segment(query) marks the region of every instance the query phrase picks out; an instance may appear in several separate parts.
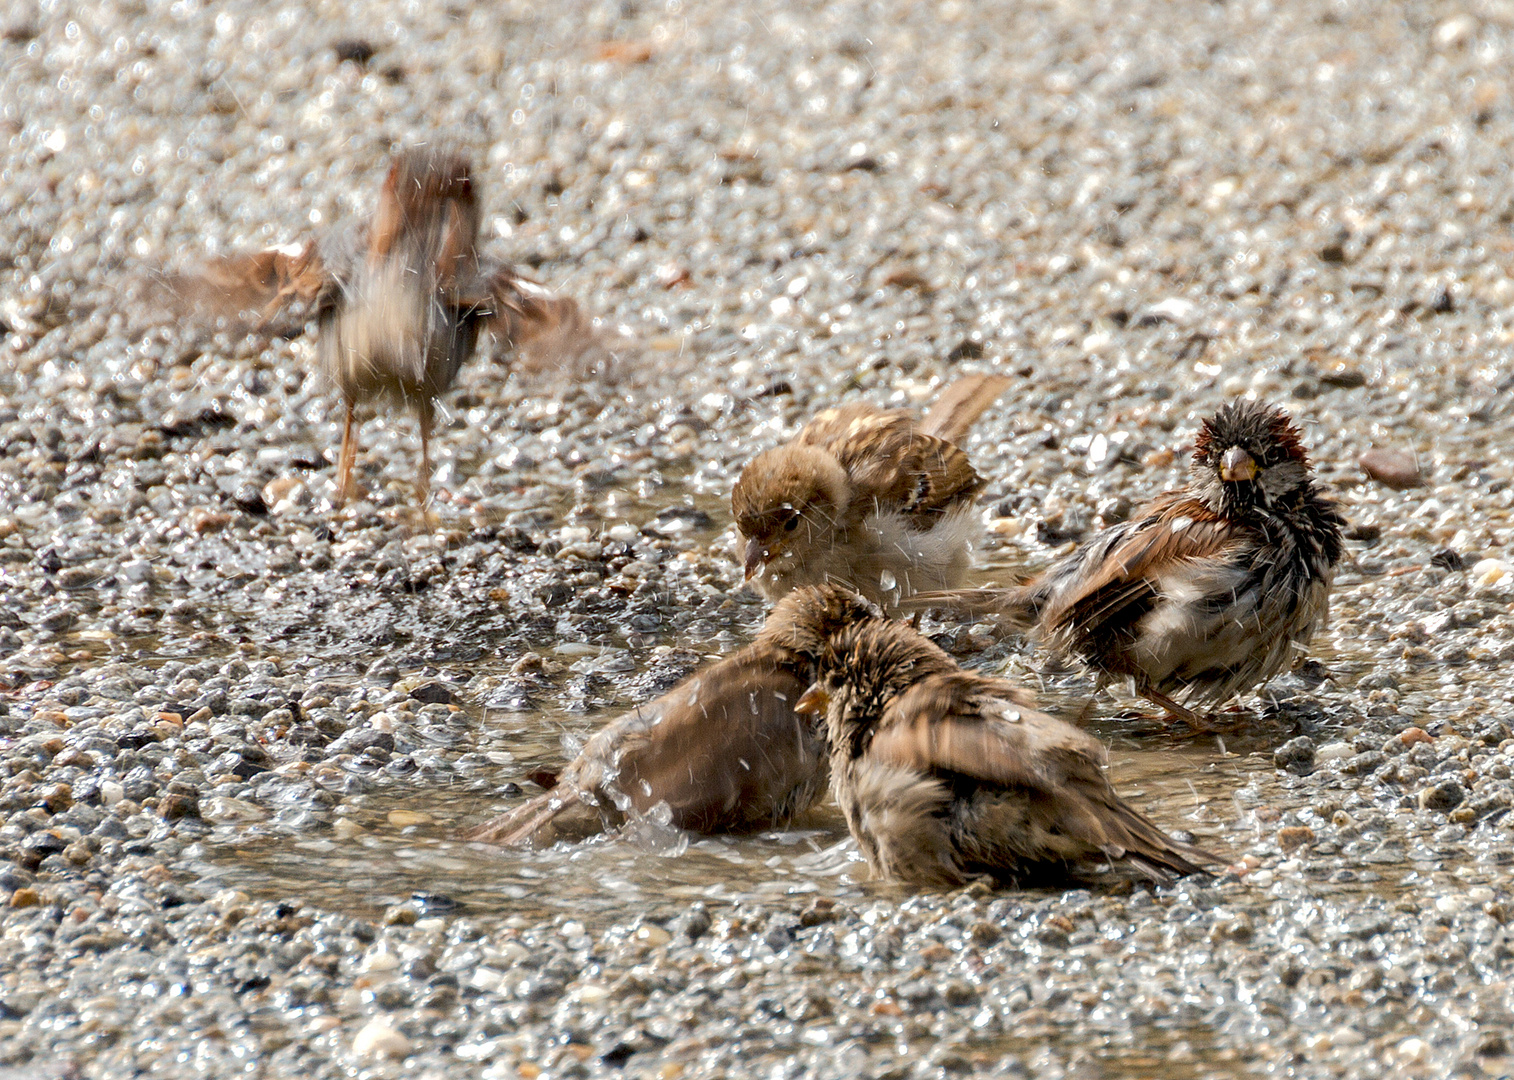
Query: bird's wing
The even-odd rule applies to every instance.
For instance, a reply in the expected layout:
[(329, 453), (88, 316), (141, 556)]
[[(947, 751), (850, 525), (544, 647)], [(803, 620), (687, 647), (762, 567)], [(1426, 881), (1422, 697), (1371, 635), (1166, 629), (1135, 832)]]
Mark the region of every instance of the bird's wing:
[[(1162, 576), (1188, 561), (1217, 558), (1242, 538), (1236, 528), (1198, 501), (1178, 492), (1158, 499), (1120, 531), (1104, 549), (1102, 557), (1080, 564), (1076, 572), (1062, 572), (1063, 568), (1053, 567), (1048, 573), (1061, 579), (1051, 591), (1042, 613), (1043, 625), (1052, 631), (1070, 627), (1095, 628), (1111, 621), (1133, 623), (1159, 595)], [(1075, 553), (1070, 559), (1078, 560), (1082, 553)]]
[(488, 327), (494, 335), (512, 347), (517, 348), (554, 332), (588, 332), (587, 323), (576, 301), (553, 293), (545, 287), (506, 268), (496, 268), (483, 279), (482, 293), (474, 301), (476, 308), (485, 313)]
[(1029, 693), (1008, 683), (964, 671), (927, 677), (893, 700), (886, 709), (868, 750), (868, 757), (934, 774), (955, 774), (988, 784), (1051, 793), (1070, 782), (1091, 780), (1101, 784), (1105, 750), (1096, 738), (1033, 708)]
[(825, 753), (808, 719), (794, 714), (793, 707), (810, 682), (790, 669), (773, 650), (757, 644), (693, 674), (649, 706), (617, 721), (612, 767), (605, 776), (639, 813), (666, 801), (676, 826), (708, 832), (768, 826), (805, 807), (791, 807), (787, 801), (795, 790), (821, 790)]
[(920, 431), (954, 443), (966, 436), (978, 418), (1011, 385), (1012, 379), (1001, 375), (974, 374), (962, 377), (951, 384), (939, 395), (920, 423)]
[(867, 753), (867, 760), (937, 776), (967, 778), (986, 786), (1013, 789), (1030, 800), (999, 804), (1014, 808), (1012, 832), (1025, 833), (1027, 804), (1032, 835), (1042, 837), (1051, 852), (1070, 841), (1069, 853), (1085, 843), (1113, 859), (1131, 861), (1140, 871), (1160, 881), (1172, 873), (1189, 873), (1221, 860), (1203, 849), (1173, 839), (1116, 794), (1103, 771), (1107, 756), (1104, 746), (1091, 735), (1029, 707), (1029, 694), (1007, 683), (964, 671), (922, 679), (888, 706)]
[(314, 302), (334, 284), (316, 242), (311, 241), (302, 246), (283, 246), (216, 259), (192, 273), (172, 275), (165, 279), (165, 287), (179, 303), (192, 310), (243, 319), (256, 326), (264, 325), (280, 310), (293, 304)]
[(975, 494), (984, 484), (963, 452), (949, 441), (923, 432), (907, 410), (880, 410), (862, 402), (821, 412), (797, 436), (794, 444), (823, 447), (836, 458), (856, 487), (860, 506), (900, 514), (923, 529), (932, 527), (940, 515), (956, 508)]

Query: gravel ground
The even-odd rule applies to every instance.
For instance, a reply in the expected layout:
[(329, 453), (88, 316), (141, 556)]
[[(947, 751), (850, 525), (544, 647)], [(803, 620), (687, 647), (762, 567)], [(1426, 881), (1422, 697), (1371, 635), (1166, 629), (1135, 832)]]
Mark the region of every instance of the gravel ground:
[[(1510, 398), (1514, 10), (1507, 3), (839, 3), (289, 4), (108, 1), (0, 8), (0, 891), (0, 1077), (923, 1076), (1509, 1076), (1511, 1050), (1514, 580)], [(1117, 745), (1116, 782), (1164, 824), (1228, 852), (1250, 870), (1159, 889), (914, 896), (866, 884), (834, 812), (773, 837), (694, 841), (661, 830), (542, 853), (489, 852), (451, 839), (604, 718), (748, 638), (763, 612), (739, 586), (724, 500), (743, 462), (843, 395), (919, 404), (956, 371), (992, 369), (1017, 379), (968, 444), (989, 485), (984, 578), (1036, 564), (1178, 480), (1198, 419), (1243, 392), (1281, 401), (1305, 424), (1322, 476), (1353, 522), (1330, 630), (1218, 739), (1177, 743), (1100, 698), (1098, 730)], [(220, 250), (292, 241), (370, 206), (390, 148), (443, 136), (477, 159), (491, 247), (587, 305), (620, 377), (571, 380), (485, 358), (466, 370), (436, 442), (439, 530), (410, 508), (416, 430), (394, 416), (366, 425), (359, 474), (369, 500), (329, 512), (337, 414), (306, 337), (243, 339), (173, 322), (146, 303), (153, 274)], [(1038, 663), (991, 626), (926, 624), (966, 662), (1036, 680), (1051, 706), (1080, 707), (1088, 682)], [(1357, 459), (1372, 449), (1406, 455), (1422, 486), (1396, 491), (1367, 479)]]

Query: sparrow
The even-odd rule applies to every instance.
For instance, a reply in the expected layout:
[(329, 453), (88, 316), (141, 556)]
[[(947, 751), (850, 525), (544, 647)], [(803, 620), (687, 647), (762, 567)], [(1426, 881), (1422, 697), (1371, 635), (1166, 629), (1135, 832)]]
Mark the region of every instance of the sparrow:
[(1054, 653), (1074, 658), (1091, 668), (1101, 685), (1130, 678), (1137, 692), (1198, 729), (1203, 719), (1182, 702), (1215, 705), (1258, 687), (1288, 665), (1327, 618), (1334, 571), (1342, 555), (1344, 518), (1316, 488), (1301, 434), (1282, 409), (1263, 403), (1238, 399), (1204, 421), (1196, 440), (1186, 488), (1161, 495), (1125, 522), (1105, 530), (1025, 584), (1003, 590), (971, 590), (915, 597), (920, 607), (943, 604), (980, 611), (996, 611), (1029, 630)]
[(583, 320), (576, 303), (478, 255), (481, 208), (469, 158), (451, 149), (428, 147), (401, 152), (392, 162), (371, 221), (324, 239), (217, 259), (195, 273), (169, 277), (168, 288), (184, 305), (232, 316), (253, 313), (253, 326), (265, 327), (279, 310), (296, 306), (313, 313), (318, 326), (318, 363), (343, 398), (345, 415), (334, 504), (339, 508), (355, 493), (352, 472), (357, 452), (356, 412), (360, 406), (383, 401), (413, 408), (419, 420), (422, 464), (419, 486), (422, 506), (428, 501), (431, 470), (429, 447), (436, 401), (449, 389), (462, 365), (473, 355), (480, 332), (486, 330), (513, 347)]
[(863, 402), (822, 411), (785, 445), (761, 452), (745, 467), (732, 492), (732, 513), (742, 541), (745, 577), (767, 599), (776, 600), (798, 586), (838, 580), (888, 608), (917, 591), (947, 589), (961, 582), (969, 563), (970, 544), (980, 527), (973, 501), (984, 483), (956, 443), (1011, 382), (1004, 376), (973, 375), (953, 383), (922, 420), (906, 409), (884, 410)]
[(1011, 884), (1086, 875), (1102, 866), (1119, 865), (1159, 883), (1220, 861), (1204, 850), (1172, 838), (1116, 794), (1105, 774), (1106, 751), (1094, 736), (1035, 709), (1032, 695), (1012, 683), (961, 669), (943, 651), (903, 621), (873, 618), (857, 620), (832, 636), (819, 661), (820, 676), (796, 703), (798, 713), (824, 714), (832, 792), (875, 877), (932, 888), (951, 888), (983, 875)]
[(649, 815), (666, 804), (672, 826), (704, 833), (752, 831), (781, 826), (811, 806), (825, 791), (828, 758), (824, 742), (812, 719), (795, 714), (794, 705), (815, 677), (815, 660), (830, 633), (873, 611), (861, 598), (838, 586), (798, 588), (775, 607), (751, 645), (689, 676), (661, 697), (618, 718), (592, 737), (547, 792), (472, 830), (464, 838), (509, 846), (550, 837), (554, 819), (575, 808), (590, 808), (604, 828), (618, 827), (631, 815)]

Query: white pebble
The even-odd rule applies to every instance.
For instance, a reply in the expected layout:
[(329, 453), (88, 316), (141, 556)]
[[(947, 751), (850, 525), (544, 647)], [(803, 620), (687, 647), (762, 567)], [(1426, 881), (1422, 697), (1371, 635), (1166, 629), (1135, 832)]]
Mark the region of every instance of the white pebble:
[(124, 798), (124, 788), (122, 784), (111, 780), (105, 780), (100, 783), (99, 788), (102, 803), (108, 808), (121, 802)]
[(353, 1043), (354, 1052), (363, 1057), (384, 1057), (396, 1059), (403, 1059), (411, 1053), (411, 1044), (409, 1039), (382, 1018), (376, 1017), (360, 1030)]
[(1475, 587), (1489, 589), (1508, 584), (1514, 571), (1514, 566), (1502, 560), (1494, 558), (1484, 558), (1472, 566), (1471, 578)]
[(1412, 1037), (1399, 1043), (1395, 1049), (1395, 1056), (1403, 1062), (1423, 1062), (1428, 1058), (1430, 1051), (1430, 1045), (1421, 1039)]
[(1354, 756), (1355, 751), (1352, 745), (1342, 740), (1321, 745), (1316, 751), (1316, 761), (1325, 761), (1342, 759)]

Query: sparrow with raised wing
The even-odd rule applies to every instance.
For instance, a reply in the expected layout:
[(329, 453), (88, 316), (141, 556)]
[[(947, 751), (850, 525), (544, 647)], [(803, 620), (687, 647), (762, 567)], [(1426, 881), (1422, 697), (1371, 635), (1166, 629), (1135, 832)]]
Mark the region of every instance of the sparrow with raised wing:
[(918, 591), (949, 588), (960, 583), (969, 564), (970, 544), (980, 527), (973, 501), (984, 483), (956, 443), (1011, 382), (1004, 376), (973, 375), (954, 382), (922, 420), (905, 409), (884, 410), (863, 402), (829, 409), (816, 416), (789, 443), (760, 453), (746, 466), (732, 493), (732, 514), (741, 537), (746, 578), (768, 599), (775, 600), (801, 585), (838, 581), (887, 608)]
[(427, 501), (431, 472), (429, 447), (436, 400), (450, 388), (461, 366), (473, 355), (481, 329), (512, 346), (583, 321), (578, 306), (505, 267), (483, 260), (477, 251), (481, 212), (469, 159), (451, 149), (425, 148), (403, 152), (392, 162), (372, 219), (361, 227), (300, 245), (224, 257), (190, 274), (168, 278), (169, 289), (186, 305), (232, 316), (251, 315), (252, 325), (264, 325), (282, 308), (299, 306), (317, 319), (319, 366), (343, 396), (345, 417), (334, 500), (339, 507), (354, 493), (352, 473), (357, 451), (356, 414), (359, 406), (384, 400), (414, 409), (419, 421), (422, 458), (421, 502)]
[(1196, 439), (1187, 488), (1162, 495), (1125, 522), (1107, 529), (1020, 587), (917, 596), (914, 604), (1003, 613), (1032, 632), (1055, 653), (1078, 659), (1092, 669), (1101, 684), (1130, 678), (1137, 692), (1198, 728), (1203, 720), (1183, 703), (1214, 705), (1252, 690), (1288, 666), (1326, 619), (1334, 570), (1343, 553), (1343, 517), (1315, 486), (1301, 434), (1281, 408), (1239, 399), (1205, 420)]
[(774, 608), (752, 645), (691, 675), (661, 697), (622, 716), (590, 738), (551, 789), (466, 834), (467, 839), (510, 845), (552, 838), (560, 814), (586, 807), (598, 820), (591, 825), (616, 828), (630, 815), (646, 815), (666, 804), (672, 826), (706, 833), (750, 831), (780, 826), (809, 807), (825, 792), (828, 759), (823, 738), (811, 718), (794, 713), (794, 705), (814, 679), (816, 658), (830, 634), (873, 611), (861, 598), (835, 585), (797, 589)]
[(980, 875), (1018, 884), (1091, 873), (1114, 864), (1160, 882), (1219, 861), (1198, 847), (1174, 839), (1117, 795), (1105, 774), (1106, 751), (1093, 736), (1035, 709), (1030, 694), (1008, 682), (961, 669), (942, 650), (902, 621), (873, 618), (858, 620), (832, 636), (819, 661), (820, 676), (795, 706), (801, 712), (823, 713), (831, 757), (830, 786), (852, 833), (876, 877), (934, 888), (952, 888)]

